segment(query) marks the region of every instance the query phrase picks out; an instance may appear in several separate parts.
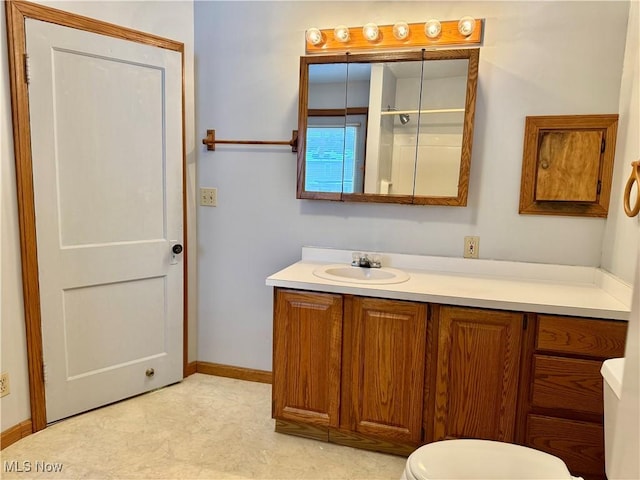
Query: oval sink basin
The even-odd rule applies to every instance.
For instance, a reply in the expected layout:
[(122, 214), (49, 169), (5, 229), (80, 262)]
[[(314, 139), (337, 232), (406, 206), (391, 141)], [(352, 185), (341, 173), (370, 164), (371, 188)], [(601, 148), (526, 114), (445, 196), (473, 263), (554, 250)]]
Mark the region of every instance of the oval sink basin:
[(401, 283), (407, 281), (410, 277), (406, 272), (396, 269), (386, 267), (378, 268), (365, 268), (349, 266), (342, 264), (333, 264), (320, 267), (314, 270), (313, 274), (318, 277), (329, 280), (352, 283), (371, 284), (388, 284)]

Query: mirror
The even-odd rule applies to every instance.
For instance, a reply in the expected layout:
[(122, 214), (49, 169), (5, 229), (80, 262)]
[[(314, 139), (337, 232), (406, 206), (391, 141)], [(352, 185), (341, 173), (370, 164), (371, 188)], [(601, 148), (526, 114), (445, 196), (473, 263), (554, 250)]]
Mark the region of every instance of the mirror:
[(301, 57), (297, 198), (351, 201), (465, 206), (467, 199), (476, 93), (479, 49), (311, 56)]

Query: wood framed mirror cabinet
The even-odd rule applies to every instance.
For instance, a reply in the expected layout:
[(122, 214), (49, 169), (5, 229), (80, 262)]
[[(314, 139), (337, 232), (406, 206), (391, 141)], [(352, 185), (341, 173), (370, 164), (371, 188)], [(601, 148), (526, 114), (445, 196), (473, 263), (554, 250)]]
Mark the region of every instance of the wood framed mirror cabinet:
[(349, 53), (302, 56), (300, 60), (299, 124), (297, 171), (297, 198), (341, 201), (462, 206), (467, 204), (478, 74), (479, 48), (373, 53)]

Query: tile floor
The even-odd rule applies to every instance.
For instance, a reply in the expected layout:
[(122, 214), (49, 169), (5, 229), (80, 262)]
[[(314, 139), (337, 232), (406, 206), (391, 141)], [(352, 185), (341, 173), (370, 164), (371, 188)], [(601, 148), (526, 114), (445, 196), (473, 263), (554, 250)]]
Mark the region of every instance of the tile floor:
[[(405, 458), (371, 452), (275, 433), (274, 422), (270, 417), (271, 385), (198, 374), (194, 374), (178, 384), (59, 422), (0, 451), (1, 464), (0, 477), (4, 479), (53, 478), (58, 479), (276, 479), (364, 479), (399, 479), (404, 468)], [(61, 472), (43, 470), (56, 470), (56, 464), (61, 465)]]

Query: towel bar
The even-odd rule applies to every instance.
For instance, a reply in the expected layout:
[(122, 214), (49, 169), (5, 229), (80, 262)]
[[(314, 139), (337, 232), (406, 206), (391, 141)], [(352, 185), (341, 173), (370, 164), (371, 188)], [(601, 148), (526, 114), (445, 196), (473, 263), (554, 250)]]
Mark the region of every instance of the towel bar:
[(202, 143), (207, 146), (207, 151), (215, 151), (215, 144), (231, 144), (254, 145), (287, 145), (291, 146), (293, 152), (297, 152), (298, 134), (298, 130), (293, 130), (291, 140), (279, 141), (248, 140), (217, 140), (215, 134), (215, 129), (208, 129), (206, 137), (202, 139)]

